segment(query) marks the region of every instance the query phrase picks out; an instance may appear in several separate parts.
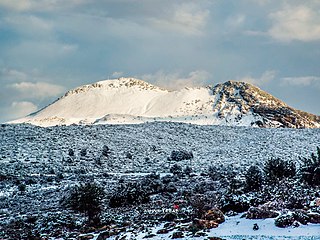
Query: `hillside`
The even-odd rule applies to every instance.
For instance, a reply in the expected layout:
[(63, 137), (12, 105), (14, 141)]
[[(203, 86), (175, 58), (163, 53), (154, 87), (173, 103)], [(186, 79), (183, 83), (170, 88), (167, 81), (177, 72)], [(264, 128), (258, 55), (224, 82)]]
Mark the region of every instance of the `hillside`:
[(24, 118), (13, 121), (10, 123), (30, 123), (35, 125), (44, 126), (79, 124), (127, 124), (157, 121), (183, 122), (204, 125), (248, 126), (263, 127), (315, 128), (320, 126), (319, 117), (314, 115), (293, 109), (283, 102), (249, 83), (230, 81), (213, 86), (189, 88), (173, 91), (166, 90), (134, 78), (120, 78), (113, 80), (106, 80), (88, 85), (81, 86), (70, 91), (45, 108)]

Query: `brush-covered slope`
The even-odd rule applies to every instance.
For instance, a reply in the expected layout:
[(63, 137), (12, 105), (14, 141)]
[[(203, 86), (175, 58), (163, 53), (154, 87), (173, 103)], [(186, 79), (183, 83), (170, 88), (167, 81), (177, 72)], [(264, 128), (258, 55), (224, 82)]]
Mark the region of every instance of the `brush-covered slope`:
[(293, 109), (271, 95), (248, 83), (231, 81), (211, 87), (186, 88), (175, 91), (166, 90), (134, 78), (118, 78), (120, 79), (102, 81), (89, 85), (85, 85), (69, 91), (63, 96), (45, 108), (24, 118), (11, 122), (14, 123), (29, 123), (42, 126), (48, 126), (66, 124), (119, 124), (140, 123), (150, 121), (172, 121), (202, 124), (241, 126), (275, 127), (310, 128), (319, 127), (320, 118), (317, 116)]

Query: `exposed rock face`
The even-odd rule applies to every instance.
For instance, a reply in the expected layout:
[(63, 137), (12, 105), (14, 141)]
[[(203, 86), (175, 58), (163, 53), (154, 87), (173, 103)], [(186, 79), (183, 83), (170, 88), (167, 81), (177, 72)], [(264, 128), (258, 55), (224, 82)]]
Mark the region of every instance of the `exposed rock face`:
[[(318, 116), (291, 108), (285, 103), (266, 92), (250, 84), (244, 82), (228, 81), (228, 82), (216, 85), (212, 90), (214, 95), (220, 96), (219, 97), (214, 109), (219, 112), (219, 117), (225, 117), (233, 111), (237, 110), (239, 118), (251, 112), (255, 115), (261, 116), (261, 120), (252, 123), (252, 125), (256, 125), (260, 127), (275, 127), (298, 128), (316, 128), (320, 126), (320, 116)], [(227, 101), (230, 104), (226, 104)]]

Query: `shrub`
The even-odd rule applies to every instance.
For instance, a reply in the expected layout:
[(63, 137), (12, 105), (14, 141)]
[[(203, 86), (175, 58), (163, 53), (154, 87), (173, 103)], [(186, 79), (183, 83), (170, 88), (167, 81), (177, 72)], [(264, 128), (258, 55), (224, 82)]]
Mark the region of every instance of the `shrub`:
[(69, 149), (68, 151), (68, 155), (71, 157), (75, 156), (74, 155), (74, 150), (73, 149)]
[(232, 211), (235, 212), (240, 213), (248, 210), (249, 208), (252, 204), (250, 201), (250, 197), (249, 199), (246, 195), (242, 195), (228, 194), (229, 195), (225, 195), (219, 199), (219, 201), (220, 209), (224, 212)]
[(294, 177), (296, 173), (296, 169), (295, 164), (291, 161), (286, 161), (279, 158), (272, 158), (268, 160), (267, 160), (264, 166), (264, 172), (266, 176), (266, 179), (272, 182), (274, 182), (280, 179)]
[(263, 175), (262, 171), (259, 167), (254, 165), (255, 166), (250, 166), (245, 175), (245, 188), (250, 191), (254, 190), (258, 190), (261, 189), (263, 181)]
[(285, 214), (287, 215), (283, 215), (279, 217), (275, 220), (275, 224), (277, 227), (284, 228), (291, 226), (292, 226), (295, 220), (294, 216), (291, 214)]
[(306, 158), (302, 159), (303, 163), (301, 167), (299, 172), (300, 172), (301, 179), (310, 185), (320, 185), (320, 149), (318, 146), (317, 148), (317, 155), (313, 153), (311, 155), (309, 158)]
[(129, 152), (126, 152), (125, 156), (126, 154), (126, 158), (131, 159), (129, 160), (133, 159), (133, 155)]
[(160, 175), (155, 173), (153, 173), (146, 176), (142, 179), (140, 183), (143, 187), (147, 194), (150, 194), (148, 195), (159, 193), (163, 191), (164, 187), (164, 186), (161, 180), (160, 179)]
[(108, 157), (111, 152), (108, 146), (106, 145), (104, 145), (102, 149), (102, 155), (106, 157)]
[(20, 183), (18, 186), (18, 190), (21, 192), (25, 192), (26, 190), (26, 185), (24, 183)]
[(170, 158), (171, 160), (176, 161), (188, 160), (193, 158), (193, 154), (192, 151), (189, 152), (185, 150), (173, 150), (171, 153)]
[(183, 170), (183, 172), (184, 174), (189, 176), (192, 172), (193, 170), (190, 166), (186, 166)]
[(171, 166), (170, 171), (172, 174), (177, 175), (181, 175), (182, 173), (182, 168), (179, 164), (175, 164)]
[(87, 153), (87, 149), (86, 148), (82, 148), (80, 151), (80, 156), (85, 157)]
[(220, 165), (216, 166), (211, 165), (208, 169), (208, 174), (210, 178), (214, 181), (226, 180), (230, 181), (229, 180), (236, 177), (236, 172), (234, 171), (232, 166), (224, 165)]
[(144, 177), (141, 181), (129, 182), (121, 182), (117, 189), (115, 190), (111, 197), (109, 202), (109, 206), (113, 208), (116, 207), (120, 207), (130, 205), (135, 205), (149, 202), (150, 200), (149, 196), (153, 194), (159, 193), (167, 190), (176, 191), (176, 189), (168, 188), (168, 186), (165, 187), (160, 179), (160, 174), (151, 174)]
[(150, 201), (149, 194), (141, 184), (140, 182), (130, 182), (128, 183), (121, 183), (111, 197), (109, 202), (109, 206), (112, 208), (121, 207), (129, 205), (135, 205), (143, 203), (146, 203)]
[(193, 210), (192, 214), (194, 218), (201, 218), (205, 213), (207, 211), (212, 208), (212, 199), (210, 199), (207, 195), (201, 194), (195, 194), (189, 199), (190, 203), (191, 206)]
[(105, 195), (103, 188), (99, 186), (95, 183), (81, 183), (73, 188), (62, 201), (62, 205), (70, 208), (74, 210), (85, 214), (88, 218), (88, 223), (97, 223), (100, 219), (99, 217), (102, 210), (102, 202)]

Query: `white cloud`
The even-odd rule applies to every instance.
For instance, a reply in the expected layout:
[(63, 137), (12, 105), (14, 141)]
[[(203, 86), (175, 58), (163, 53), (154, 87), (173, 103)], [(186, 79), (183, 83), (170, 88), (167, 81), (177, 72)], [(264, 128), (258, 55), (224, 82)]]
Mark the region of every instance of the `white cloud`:
[(246, 15), (241, 14), (237, 14), (239, 15), (232, 16), (228, 18), (227, 17), (226, 24), (228, 28), (237, 28), (241, 26), (245, 23), (246, 17)]
[(271, 2), (273, 1), (271, 0), (247, 0), (251, 3), (253, 3), (264, 6), (265, 5), (270, 3)]
[(10, 84), (9, 87), (15, 90), (19, 93), (20, 97), (20, 98), (35, 99), (44, 99), (50, 97), (56, 96), (64, 92), (65, 89), (62, 86), (44, 82), (38, 82), (34, 83), (30, 82), (22, 82), (18, 83)]
[(257, 78), (254, 78), (250, 76), (245, 77), (238, 79), (238, 81), (242, 81), (250, 83), (254, 85), (260, 86), (264, 85), (268, 83), (274, 79), (276, 74), (276, 71), (270, 70), (266, 71), (259, 77)]
[(301, 77), (290, 77), (282, 78), (282, 84), (285, 85), (303, 86), (314, 86), (320, 88), (320, 77), (314, 76), (305, 76)]
[(3, 0), (1, 1), (0, 2), (0, 6), (4, 7), (8, 9), (18, 11), (22, 11), (30, 9), (32, 5), (32, 2), (29, 0)]
[(171, 15), (166, 18), (158, 18), (152, 19), (153, 24), (157, 27), (168, 30), (186, 34), (187, 35), (199, 35), (203, 34), (203, 30), (207, 22), (209, 14), (209, 10), (200, 9), (198, 5), (190, 3), (184, 3), (176, 7)]
[(146, 81), (151, 82), (152, 82), (158, 86), (166, 88), (171, 90), (180, 89), (184, 87), (198, 87), (202, 86), (207, 82), (211, 75), (207, 72), (202, 70), (191, 71), (187, 76), (182, 76), (181, 73), (166, 73), (162, 71), (159, 71), (154, 74), (146, 74), (139, 77), (137, 78), (140, 78)]
[(0, 68), (0, 79), (2, 79), (7, 82), (8, 81), (26, 81), (28, 77), (28, 76), (25, 72), (19, 71), (15, 69), (6, 68), (2, 68), (1, 70)]
[(58, 9), (62, 9), (87, 3), (89, 1), (85, 0), (67, 0), (69, 1), (61, 0), (1, 0), (0, 3), (0, 8), (1, 6), (13, 11), (23, 12), (24, 11), (48, 11)]
[(23, 117), (38, 110), (38, 107), (34, 104), (31, 102), (25, 101), (15, 102), (17, 101), (13, 102), (12, 103), (10, 107), (8, 117), (12, 119)]
[(314, 9), (310, 6), (304, 5), (295, 6), (287, 5), (281, 10), (276, 12), (271, 13), (269, 16), (273, 23), (272, 27), (269, 29), (268, 34), (273, 38), (277, 40), (286, 42), (294, 40), (305, 41), (313, 41), (320, 40), (320, 9), (315, 5)]
[(13, 57), (20, 60), (27, 60), (26, 57), (31, 61), (36, 61), (40, 62), (47, 61), (51, 60), (58, 61), (58, 59), (69, 55), (74, 53), (78, 49), (78, 45), (74, 44), (68, 44), (52, 41), (38, 41), (28, 40), (21, 43), (11, 48), (7, 49), (8, 53)]
[(9, 26), (17, 32), (21, 33), (24, 37), (26, 36), (34, 38), (45, 37), (52, 37), (54, 28), (54, 23), (50, 20), (39, 17), (34, 15), (14, 14), (8, 16), (4, 18), (4, 22), (7, 27)]
[(125, 74), (123, 72), (119, 72), (115, 71), (117, 72), (113, 72), (111, 76), (114, 78), (118, 78), (123, 76)]

